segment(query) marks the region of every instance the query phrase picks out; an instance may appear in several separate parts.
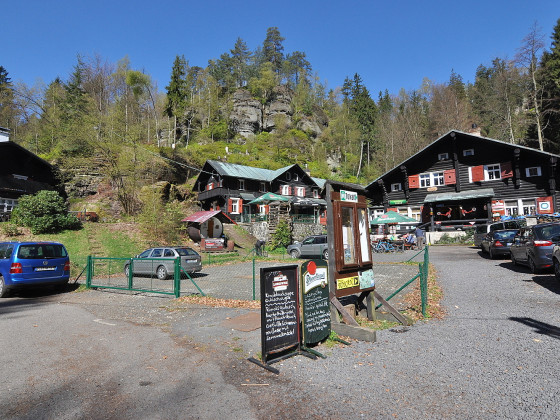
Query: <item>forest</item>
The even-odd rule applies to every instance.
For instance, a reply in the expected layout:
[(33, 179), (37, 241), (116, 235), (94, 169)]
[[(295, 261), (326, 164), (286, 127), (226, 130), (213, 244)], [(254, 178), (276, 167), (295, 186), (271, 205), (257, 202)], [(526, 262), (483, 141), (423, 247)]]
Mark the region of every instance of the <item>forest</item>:
[[(254, 51), (239, 37), (231, 48), (203, 67), (191, 66), (185, 56), (177, 56), (170, 66), (170, 79), (164, 90), (160, 90), (147, 72), (135, 70), (127, 57), (110, 64), (100, 56), (78, 56), (72, 72), (65, 80), (58, 78), (45, 85), (38, 83), (32, 86), (11, 81), (9, 70), (0, 65), (0, 126), (11, 129), (10, 139), (60, 167), (61, 172), (99, 170), (109, 180), (125, 213), (134, 214), (141, 206), (140, 187), (164, 180), (182, 183), (195, 176), (207, 159), (225, 159), (229, 162), (274, 169), (295, 163), (309, 167), (313, 176), (366, 184), (404, 160), (451, 129), (466, 131), (478, 126), (484, 136), (555, 153), (560, 153), (560, 18), (548, 36), (535, 23), (520, 44), (513, 59), (499, 57), (478, 67), (471, 83), (451, 69), (448, 82), (436, 83), (426, 77), (417, 89), (393, 94), (387, 92), (369, 92), (359, 74), (350, 75), (335, 89), (327, 89), (303, 51), (285, 52), (280, 29), (269, 27), (263, 42)], [(235, 93), (242, 88), (264, 106), (271, 103), (278, 85), (291, 91), (291, 123), (278, 121), (272, 130), (261, 130), (248, 137), (236, 134), (231, 119)], [(326, 116), (328, 122), (319, 134), (298, 128), (297, 122), (318, 114)]]

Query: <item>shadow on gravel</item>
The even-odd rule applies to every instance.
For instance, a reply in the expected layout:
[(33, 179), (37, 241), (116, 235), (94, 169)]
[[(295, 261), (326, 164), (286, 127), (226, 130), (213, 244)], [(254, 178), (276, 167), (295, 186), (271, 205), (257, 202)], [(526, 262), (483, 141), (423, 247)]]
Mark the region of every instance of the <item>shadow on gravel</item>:
[(510, 270), (514, 272), (523, 273), (530, 273), (530, 271), (528, 267), (512, 264), (514, 263), (509, 260), (504, 262), (499, 264), (499, 266)]
[(554, 275), (542, 275), (533, 277), (533, 282), (543, 287), (556, 294), (560, 294), (560, 283)]
[(57, 295), (71, 292), (75, 290), (79, 287), (79, 284), (68, 284), (61, 288), (54, 288), (51, 286), (37, 287), (30, 289), (20, 289), (12, 290), (8, 296), (8, 298), (0, 299), (0, 314), (11, 313), (27, 309), (36, 309), (37, 307), (46, 303), (41, 299)]
[(536, 333), (549, 336), (553, 338), (560, 339), (560, 328), (531, 318), (509, 317), (510, 320), (521, 323), (528, 326), (533, 328)]

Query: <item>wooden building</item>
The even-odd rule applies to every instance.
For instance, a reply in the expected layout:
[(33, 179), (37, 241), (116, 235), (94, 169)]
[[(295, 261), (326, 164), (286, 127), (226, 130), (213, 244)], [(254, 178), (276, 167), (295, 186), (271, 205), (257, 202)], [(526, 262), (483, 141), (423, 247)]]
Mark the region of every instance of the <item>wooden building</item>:
[(373, 206), (373, 216), (391, 209), (415, 219), (422, 223), (429, 223), (428, 230), (440, 230), (465, 227), (478, 223), (487, 222), (500, 216), (511, 216), (554, 213), (559, 209), (557, 161), (560, 156), (522, 146), (453, 130), (444, 135), (414, 155), (373, 181), (366, 187)]
[(20, 196), (28, 194), (34, 194), (41, 190), (57, 190), (57, 182), (53, 168), (49, 163), (21, 146), (9, 140), (9, 130), (0, 127), (0, 220), (6, 220), (13, 209), (17, 204)]
[(289, 208), (289, 215), (293, 220), (311, 223), (326, 223), (326, 202), (322, 196), (322, 190), (325, 180), (311, 177), (309, 173), (296, 164), (275, 170), (258, 168), (212, 160), (207, 160), (195, 183), (194, 190), (198, 192), (198, 199), (203, 210), (221, 210), (236, 222), (249, 223), (255, 221), (266, 220), (271, 209), (270, 203), (264, 202), (256, 204), (248, 204), (253, 200), (269, 192), (273, 192), (282, 196)]

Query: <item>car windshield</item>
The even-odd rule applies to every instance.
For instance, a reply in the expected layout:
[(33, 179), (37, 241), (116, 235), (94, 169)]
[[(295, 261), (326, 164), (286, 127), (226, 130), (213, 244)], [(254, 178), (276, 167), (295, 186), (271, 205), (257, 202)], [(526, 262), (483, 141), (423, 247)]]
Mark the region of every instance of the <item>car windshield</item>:
[(196, 251), (190, 248), (175, 248), (175, 249), (181, 257), (182, 256), (195, 256), (199, 255)]
[(500, 231), (494, 232), (494, 239), (503, 240), (509, 240), (513, 239), (513, 238), (517, 232), (517, 230), (513, 230), (509, 231)]
[(21, 259), (53, 258), (60, 258), (67, 257), (68, 255), (65, 248), (61, 245), (57, 244), (31, 244), (27, 245), (21, 245), (19, 248), (17, 257)]

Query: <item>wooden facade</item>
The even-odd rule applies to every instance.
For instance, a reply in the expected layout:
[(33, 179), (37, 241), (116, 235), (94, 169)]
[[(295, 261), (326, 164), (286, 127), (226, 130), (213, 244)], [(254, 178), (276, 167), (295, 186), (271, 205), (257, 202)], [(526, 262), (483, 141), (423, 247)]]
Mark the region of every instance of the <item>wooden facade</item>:
[(487, 222), (499, 216), (512, 216), (553, 213), (560, 210), (558, 192), (558, 176), (557, 163), (560, 156), (525, 147), (458, 131), (450, 131), (411, 157), (372, 182), (366, 187), (372, 202), (374, 214), (390, 210), (415, 218), (422, 223), (429, 223), (430, 230), (441, 228), (461, 228), (477, 223)]
[(198, 192), (198, 199), (203, 210), (221, 210), (237, 222), (248, 222), (266, 220), (270, 210), (270, 204), (266, 202), (257, 204), (248, 204), (253, 200), (270, 191), (288, 199), (291, 217), (315, 223), (326, 223), (326, 203), (322, 194), (324, 180), (312, 177), (297, 164), (275, 170), (257, 168), (211, 160), (207, 160), (195, 183), (194, 190)]
[(58, 183), (52, 166), (47, 162), (21, 146), (13, 142), (9, 141), (9, 131), (5, 129), (0, 128), (0, 177), (0, 220), (6, 220), (22, 195), (30, 194), (34, 194), (41, 190), (56, 190)]

